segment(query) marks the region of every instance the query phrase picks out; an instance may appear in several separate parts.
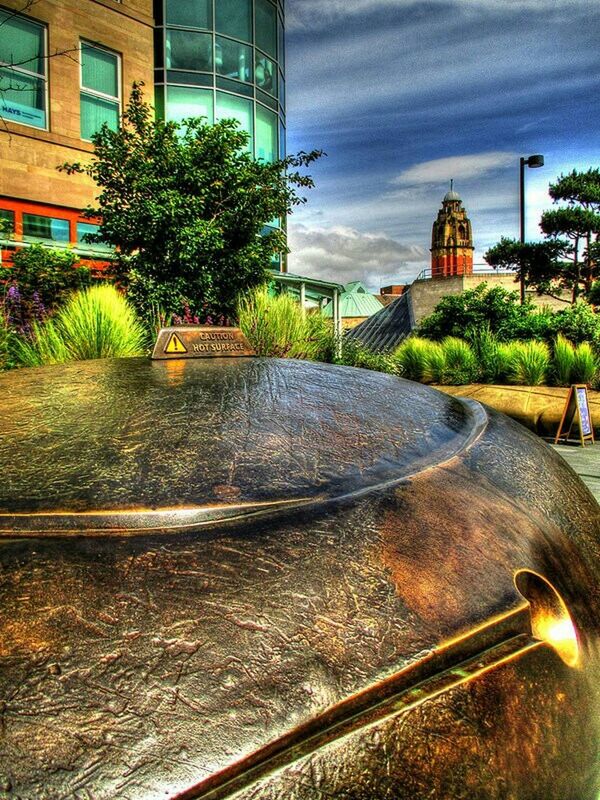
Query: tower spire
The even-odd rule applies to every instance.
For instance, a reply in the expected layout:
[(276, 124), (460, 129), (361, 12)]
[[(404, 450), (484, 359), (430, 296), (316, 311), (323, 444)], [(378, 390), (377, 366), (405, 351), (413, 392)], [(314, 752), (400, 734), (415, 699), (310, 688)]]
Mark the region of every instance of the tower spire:
[(450, 190), (452, 193), (453, 189), (453, 179), (450, 179)]

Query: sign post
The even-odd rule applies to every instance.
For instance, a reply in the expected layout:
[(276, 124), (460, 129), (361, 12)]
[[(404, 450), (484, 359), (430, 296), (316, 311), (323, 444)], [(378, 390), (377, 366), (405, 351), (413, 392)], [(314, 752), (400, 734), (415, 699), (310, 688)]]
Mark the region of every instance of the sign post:
[(586, 442), (594, 443), (593, 423), (589, 406), (589, 400), (586, 385), (572, 384), (569, 390), (558, 431), (555, 440), (555, 445), (562, 439), (568, 442), (575, 421), (577, 420), (580, 434), (579, 438), (582, 446), (585, 446)]
[(242, 356), (253, 356), (255, 353), (239, 328), (210, 326), (173, 326), (175, 327), (162, 328), (159, 332), (152, 355), (153, 360)]

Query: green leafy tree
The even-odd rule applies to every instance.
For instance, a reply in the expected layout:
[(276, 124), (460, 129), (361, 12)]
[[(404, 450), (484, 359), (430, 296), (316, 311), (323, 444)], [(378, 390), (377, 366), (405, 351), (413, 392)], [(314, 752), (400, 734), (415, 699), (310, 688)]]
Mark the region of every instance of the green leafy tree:
[(565, 287), (563, 266), (560, 260), (570, 248), (567, 241), (559, 239), (554, 239), (543, 242), (521, 242), (517, 240), (502, 237), (499, 243), (492, 247), (485, 253), (484, 257), (488, 264), (495, 268), (515, 269), (516, 279), (522, 284), (521, 299), (524, 300), (524, 291), (525, 287), (533, 286), (539, 294), (543, 293), (555, 296), (560, 289)]
[(287, 251), (284, 232), (276, 230), (260, 235), (270, 221), (283, 218), (297, 205), (306, 201), (297, 191), (314, 185), (310, 177), (298, 171), (322, 155), (320, 151), (298, 154), (272, 163), (256, 160), (248, 153), (249, 135), (239, 129), (234, 120), (223, 120), (212, 126), (197, 118), (185, 120), (184, 124), (155, 120), (151, 108), (143, 101), (142, 84), (135, 84), (119, 130), (113, 132), (105, 126), (93, 137), (94, 157), (90, 164), (72, 163), (60, 167), (70, 173), (84, 172), (93, 178), (100, 190), (96, 207), (88, 209), (85, 214), (103, 218), (97, 239), (116, 247), (115, 275), (146, 318), (158, 309), (168, 313), (180, 313), (183, 301), (203, 319), (208, 314), (234, 315), (238, 295), (263, 283), (273, 255)]
[[(590, 245), (592, 236), (600, 234), (600, 216), (594, 212), (586, 209), (575, 207), (566, 207), (547, 211), (542, 214), (540, 226), (545, 234), (557, 240), (561, 236), (567, 237), (572, 243), (570, 250), (572, 257), (572, 264), (565, 264), (563, 281), (572, 286), (572, 301), (576, 302), (580, 289), (584, 292), (589, 291), (598, 271), (596, 263), (591, 257)], [(581, 243), (587, 241), (587, 246), (582, 253)]]
[(593, 284), (588, 295), (588, 300), (593, 306), (600, 307), (600, 280), (596, 280)]
[(580, 206), (585, 209), (600, 212), (600, 168), (590, 168), (584, 172), (579, 172), (575, 169), (567, 175), (561, 175), (557, 181), (549, 186), (549, 193), (554, 201), (563, 201), (572, 206)]
[(565, 276), (572, 286), (572, 297), (574, 303), (581, 291), (588, 293), (595, 279), (600, 277), (598, 266), (598, 242), (600, 235), (600, 169), (591, 168), (584, 172), (573, 171), (566, 175), (562, 175), (549, 188), (550, 195), (556, 203), (565, 202), (565, 206), (544, 212), (541, 221), (541, 229), (550, 238), (567, 237), (572, 243), (571, 249), (572, 261), (570, 265), (565, 265)]

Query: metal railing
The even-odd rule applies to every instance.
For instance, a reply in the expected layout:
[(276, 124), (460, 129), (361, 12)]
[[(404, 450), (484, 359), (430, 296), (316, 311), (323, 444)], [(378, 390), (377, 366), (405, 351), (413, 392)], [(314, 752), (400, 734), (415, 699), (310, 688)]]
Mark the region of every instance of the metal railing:
[[(499, 268), (495, 269), (491, 268), (486, 264), (475, 264), (472, 273), (467, 273), (467, 276), (471, 274), (479, 276), (494, 276), (500, 274), (511, 275), (515, 275), (515, 270), (506, 268)], [(415, 281), (427, 280), (432, 279), (432, 271), (431, 266), (422, 270), (415, 279)], [(458, 277), (463, 277), (463, 273), (458, 275), (439, 275), (435, 276), (435, 280), (440, 279)]]
[(38, 239), (29, 241), (25, 240), (19, 240), (0, 236), (0, 265), (2, 265), (2, 250), (11, 251), (30, 247), (35, 244), (41, 244), (47, 248), (57, 250), (69, 250), (79, 257), (97, 261), (112, 261), (115, 257), (115, 249), (108, 246), (104, 246), (79, 242), (75, 244), (68, 242), (57, 242), (49, 240)]

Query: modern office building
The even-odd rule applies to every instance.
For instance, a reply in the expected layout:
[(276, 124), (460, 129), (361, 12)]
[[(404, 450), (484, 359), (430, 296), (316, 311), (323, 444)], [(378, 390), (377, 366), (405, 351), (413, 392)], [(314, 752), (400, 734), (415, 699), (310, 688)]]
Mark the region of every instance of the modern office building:
[(180, 121), (186, 117), (201, 115), (211, 122), (234, 117), (250, 135), (249, 147), (256, 157), (271, 161), (283, 154), (285, 139), (284, 24), (282, 0), (275, 5), (271, 0), (155, 0), (155, 86), (157, 111), (168, 120)]
[(249, 134), (249, 148), (256, 157), (272, 161), (285, 153), (284, 0), (37, 0), (0, 0), (0, 211), (3, 260), (10, 259), (11, 249), (33, 242), (75, 247), (90, 260), (106, 258), (100, 247), (85, 244), (85, 234), (94, 231), (93, 223), (81, 217), (81, 210), (94, 201), (95, 187), (88, 177), (57, 172), (56, 166), (69, 161), (84, 161), (92, 152), (91, 136), (104, 123), (116, 128), (133, 81), (144, 81), (148, 100), (156, 99), (156, 112), (168, 120), (179, 121), (188, 116), (205, 116), (210, 123), (233, 116)]

